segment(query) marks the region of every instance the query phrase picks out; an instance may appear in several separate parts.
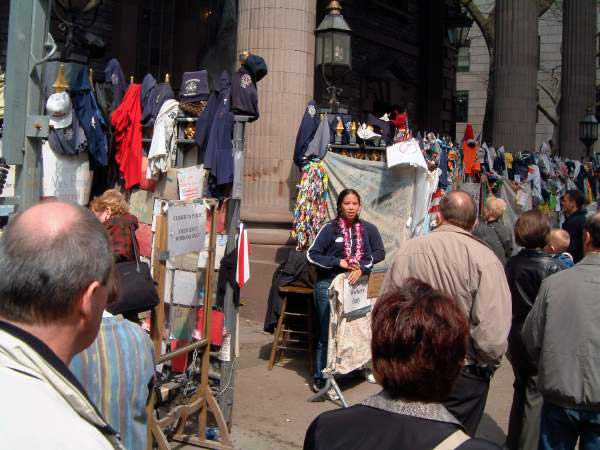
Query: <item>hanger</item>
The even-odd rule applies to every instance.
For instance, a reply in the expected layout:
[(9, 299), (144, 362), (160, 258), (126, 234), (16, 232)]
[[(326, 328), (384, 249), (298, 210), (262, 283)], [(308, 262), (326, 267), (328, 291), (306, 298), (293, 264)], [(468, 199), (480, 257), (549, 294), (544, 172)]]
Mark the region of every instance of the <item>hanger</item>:
[(166, 73), (165, 75), (164, 82), (168, 84), (170, 83), (170, 77), (169, 73)]
[(130, 84), (133, 84), (134, 82), (134, 77), (132, 74), (130, 77)]
[(56, 93), (64, 92), (69, 89), (69, 85), (65, 77), (65, 66), (62, 62), (59, 66), (57, 77), (53, 85), (54, 91)]
[(89, 78), (90, 84), (93, 88), (93, 70), (90, 66), (89, 71)]

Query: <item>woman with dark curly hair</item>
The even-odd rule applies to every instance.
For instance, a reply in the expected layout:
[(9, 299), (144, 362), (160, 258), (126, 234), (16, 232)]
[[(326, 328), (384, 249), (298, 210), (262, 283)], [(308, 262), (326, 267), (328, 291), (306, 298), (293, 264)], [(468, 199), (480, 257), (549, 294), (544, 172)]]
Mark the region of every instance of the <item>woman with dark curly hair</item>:
[(417, 279), (407, 278), (399, 288), (379, 298), (372, 312), (372, 360), (374, 377), (383, 388), (381, 392), (352, 407), (323, 413), (314, 420), (307, 431), (304, 444), (304, 450), (339, 450), (396, 449), (424, 450), (439, 449), (483, 450), (500, 449), (496, 445), (481, 439), (468, 438), (458, 420), (441, 404), (447, 397), (464, 361), (469, 330), (466, 317), (455, 300), (446, 294)]

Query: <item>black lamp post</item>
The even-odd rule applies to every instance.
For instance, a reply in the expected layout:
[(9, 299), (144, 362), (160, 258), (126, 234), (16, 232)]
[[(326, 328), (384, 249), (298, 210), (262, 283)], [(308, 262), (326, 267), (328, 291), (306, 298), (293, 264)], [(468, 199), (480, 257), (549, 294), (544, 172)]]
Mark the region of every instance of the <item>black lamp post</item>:
[(316, 66), (320, 69), (324, 80), (327, 86), (327, 90), (330, 95), (329, 104), (331, 112), (337, 113), (340, 104), (336, 96), (342, 91), (335, 86), (335, 82), (341, 79), (351, 68), (351, 29), (341, 14), (341, 6), (337, 0), (332, 0), (326, 9), (327, 14), (321, 23), (315, 31), (316, 37)]
[(468, 35), (473, 23), (473, 19), (469, 15), (465, 9), (461, 7), (460, 10), (454, 10), (450, 11), (445, 22), (447, 27), (450, 44), (456, 47), (466, 46), (468, 42)]
[(582, 143), (586, 146), (586, 154), (589, 158), (591, 148), (594, 143), (598, 140), (598, 122), (595, 116), (592, 111), (592, 107), (588, 107), (585, 117), (579, 123), (579, 138)]

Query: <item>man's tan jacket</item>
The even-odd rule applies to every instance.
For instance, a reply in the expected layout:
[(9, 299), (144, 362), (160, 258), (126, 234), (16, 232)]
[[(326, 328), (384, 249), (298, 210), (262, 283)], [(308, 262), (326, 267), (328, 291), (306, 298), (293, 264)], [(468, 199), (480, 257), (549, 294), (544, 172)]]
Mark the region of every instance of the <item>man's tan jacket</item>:
[(467, 352), (466, 364), (498, 366), (507, 347), (507, 339), (511, 325), (512, 308), (511, 297), (503, 266), (493, 251), (466, 231), (456, 226), (444, 224), (430, 234), (406, 241), (397, 251), (385, 278), (381, 294), (395, 289), (402, 284), (403, 280), (410, 277), (417, 278), (451, 295), (457, 300), (469, 319), (471, 340)]

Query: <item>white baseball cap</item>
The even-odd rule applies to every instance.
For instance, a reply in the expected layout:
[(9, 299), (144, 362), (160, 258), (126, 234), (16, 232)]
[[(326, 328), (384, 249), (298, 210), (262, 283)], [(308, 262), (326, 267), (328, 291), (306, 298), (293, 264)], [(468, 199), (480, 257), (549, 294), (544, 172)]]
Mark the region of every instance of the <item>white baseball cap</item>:
[(69, 95), (65, 92), (51, 94), (46, 103), (46, 111), (49, 116), (49, 124), (56, 129), (66, 128), (72, 124), (72, 106)]

